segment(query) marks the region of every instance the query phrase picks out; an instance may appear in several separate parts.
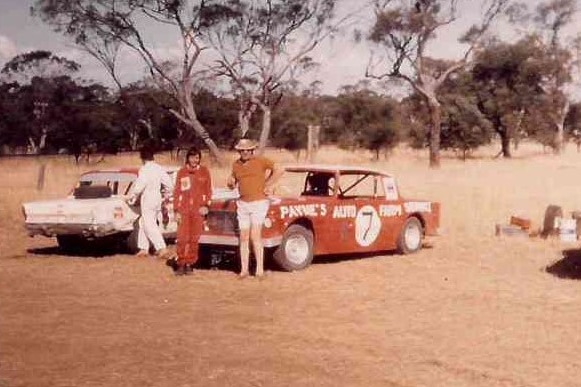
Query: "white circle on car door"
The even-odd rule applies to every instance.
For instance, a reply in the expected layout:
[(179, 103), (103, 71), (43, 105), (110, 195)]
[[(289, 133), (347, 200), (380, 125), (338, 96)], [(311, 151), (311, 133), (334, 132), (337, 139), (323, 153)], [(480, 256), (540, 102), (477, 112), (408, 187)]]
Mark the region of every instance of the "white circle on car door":
[(357, 243), (362, 246), (369, 246), (376, 240), (381, 230), (381, 220), (375, 208), (370, 205), (366, 205), (358, 210), (355, 222), (355, 235)]

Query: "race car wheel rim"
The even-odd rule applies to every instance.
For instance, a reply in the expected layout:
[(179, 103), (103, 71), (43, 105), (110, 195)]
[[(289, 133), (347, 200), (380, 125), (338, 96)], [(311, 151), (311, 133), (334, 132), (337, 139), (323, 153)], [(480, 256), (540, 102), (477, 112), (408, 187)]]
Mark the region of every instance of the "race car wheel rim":
[(289, 237), (286, 241), (284, 250), (286, 258), (291, 262), (295, 264), (301, 264), (307, 260), (309, 255), (309, 244), (307, 240), (303, 236), (299, 235), (294, 235)]
[(411, 224), (406, 228), (405, 233), (405, 238), (406, 246), (411, 250), (416, 250), (419, 246), (421, 242), (421, 232), (419, 226), (418, 228), (415, 224)]

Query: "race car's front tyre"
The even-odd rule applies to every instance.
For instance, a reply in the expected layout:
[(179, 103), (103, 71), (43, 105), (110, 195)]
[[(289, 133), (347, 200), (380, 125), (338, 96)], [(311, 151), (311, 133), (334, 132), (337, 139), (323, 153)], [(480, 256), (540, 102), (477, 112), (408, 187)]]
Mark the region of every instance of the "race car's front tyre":
[(313, 259), (313, 240), (314, 240), (312, 231), (300, 225), (291, 225), (285, 232), (281, 243), (274, 253), (273, 257), (275, 261), (283, 270), (290, 271), (294, 271), (303, 269), (309, 266)]
[(421, 223), (416, 217), (411, 217), (406, 220), (398, 238), (397, 243), (397, 251), (401, 254), (410, 254), (415, 252), (421, 249), (422, 245), (423, 235), (423, 231)]

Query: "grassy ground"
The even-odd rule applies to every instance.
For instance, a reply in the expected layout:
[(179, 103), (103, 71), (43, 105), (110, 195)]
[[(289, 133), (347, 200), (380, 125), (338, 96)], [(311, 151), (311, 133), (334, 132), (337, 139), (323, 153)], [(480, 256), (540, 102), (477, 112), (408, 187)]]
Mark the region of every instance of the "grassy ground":
[[(118, 254), (99, 257), (61, 256), (53, 239), (26, 237), (19, 205), (24, 201), (65, 196), (80, 173), (92, 168), (138, 165), (137, 155), (108, 157), (99, 165), (75, 164), (65, 157), (0, 159), (0, 382), (0, 386), (496, 386), (578, 386), (581, 372), (579, 322), (581, 313), (581, 251), (576, 243), (565, 244), (556, 239), (494, 237), (494, 225), (507, 222), (512, 214), (531, 218), (538, 228), (548, 204), (560, 205), (566, 215), (581, 208), (581, 155), (572, 147), (559, 157), (545, 152), (538, 145), (523, 145), (512, 160), (493, 159), (497, 148), (485, 148), (465, 162), (444, 154), (440, 170), (427, 169), (427, 153), (399, 148), (389, 158), (374, 162), (367, 152), (346, 152), (324, 147), (318, 154), (317, 162), (368, 165), (392, 172), (398, 180), (402, 195), (441, 201), (443, 235), (435, 240), (433, 247), (409, 256), (390, 255), (316, 262), (307, 270), (295, 273), (269, 272), (266, 281), (238, 281), (230, 271), (201, 271), (190, 277), (176, 279), (162, 262)], [(228, 169), (211, 166), (215, 186), (224, 186)], [(295, 162), (291, 153), (272, 151), (267, 154), (279, 162)], [(46, 164), (44, 189), (37, 191), (37, 179), (42, 163)], [(161, 163), (176, 164), (168, 155), (160, 156)]]

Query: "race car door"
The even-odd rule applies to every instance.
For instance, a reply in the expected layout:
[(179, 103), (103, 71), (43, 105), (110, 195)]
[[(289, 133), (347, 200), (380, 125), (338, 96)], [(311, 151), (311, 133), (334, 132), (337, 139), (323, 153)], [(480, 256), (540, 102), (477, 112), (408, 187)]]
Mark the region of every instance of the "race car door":
[(370, 173), (342, 173), (339, 179), (339, 192), (337, 204), (333, 210), (332, 215), (341, 248), (342, 252), (362, 252), (379, 251), (393, 248), (397, 219), (397, 200), (391, 201), (386, 200), (386, 187), (382, 175)]

